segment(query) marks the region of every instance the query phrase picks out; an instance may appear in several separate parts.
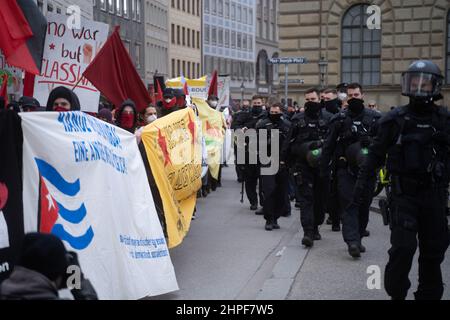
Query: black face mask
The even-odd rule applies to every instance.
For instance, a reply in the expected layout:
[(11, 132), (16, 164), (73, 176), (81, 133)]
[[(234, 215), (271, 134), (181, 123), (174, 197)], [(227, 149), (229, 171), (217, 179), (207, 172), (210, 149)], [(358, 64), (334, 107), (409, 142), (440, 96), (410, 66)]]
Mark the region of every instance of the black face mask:
[(268, 115), (269, 119), (272, 123), (276, 123), (280, 121), (282, 116), (281, 112), (280, 114), (270, 114)]
[(430, 98), (410, 97), (410, 101), (409, 105), (412, 111), (417, 114), (427, 114), (431, 112), (432, 112), (432, 107), (434, 104), (432, 99)]
[(334, 114), (338, 113), (340, 109), (341, 101), (337, 98), (332, 100), (326, 101), (324, 103), (325, 109), (329, 112)]
[(310, 117), (317, 117), (319, 112), (321, 108), (321, 103), (319, 102), (315, 102), (309, 101), (305, 103), (305, 114), (309, 116)]
[(361, 113), (364, 109), (364, 100), (356, 98), (351, 98), (353, 99), (348, 100), (348, 108), (352, 113), (357, 114)]
[(251, 110), (251, 111), (254, 115), (258, 115), (261, 114), (262, 110), (263, 111), (261, 106), (253, 106)]

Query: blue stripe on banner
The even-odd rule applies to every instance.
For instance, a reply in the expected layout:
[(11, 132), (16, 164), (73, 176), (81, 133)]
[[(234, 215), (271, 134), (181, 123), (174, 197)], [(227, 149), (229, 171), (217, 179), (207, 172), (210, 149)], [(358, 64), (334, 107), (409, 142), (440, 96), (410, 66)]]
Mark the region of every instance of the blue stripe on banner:
[(94, 233), (92, 227), (89, 227), (85, 234), (81, 236), (77, 237), (75, 237), (68, 233), (61, 224), (55, 224), (52, 229), (51, 233), (55, 235), (60, 238), (60, 239), (69, 243), (71, 247), (75, 249), (80, 250), (84, 249), (89, 245), (92, 240), (94, 236)]
[(45, 178), (61, 192), (66, 195), (71, 196), (75, 196), (79, 192), (80, 188), (80, 184), (79, 179), (72, 183), (66, 181), (53, 166), (41, 159), (35, 158), (36, 163), (39, 171), (41, 175)]
[(64, 207), (61, 203), (57, 202), (58, 207), (59, 211), (59, 215), (65, 220), (72, 223), (77, 224), (81, 222), (85, 217), (87, 213), (84, 203), (78, 209), (74, 210), (69, 210)]

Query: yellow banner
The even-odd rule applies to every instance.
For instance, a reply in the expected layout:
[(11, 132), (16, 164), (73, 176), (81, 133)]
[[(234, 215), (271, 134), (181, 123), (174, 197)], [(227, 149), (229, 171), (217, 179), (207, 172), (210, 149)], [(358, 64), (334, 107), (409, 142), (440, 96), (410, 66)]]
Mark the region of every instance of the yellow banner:
[(181, 243), (189, 228), (196, 201), (196, 194), (201, 185), (201, 145), (198, 138), (201, 133), (196, 124), (196, 116), (191, 108), (185, 108), (158, 119), (145, 127), (142, 133), (142, 139), (148, 159), (162, 202), (167, 228), (169, 249)]
[(202, 122), (203, 133), (208, 154), (208, 165), (213, 178), (218, 179), (219, 168), (221, 160), (221, 154), (224, 141), (224, 137), (226, 125), (224, 117), (222, 113), (211, 108), (204, 99), (197, 98), (193, 98), (192, 101), (197, 107), (199, 116)]
[[(207, 99), (208, 85), (206, 76), (196, 79), (191, 79), (185, 78), (186, 81), (188, 86), (189, 94), (192, 97)], [(184, 86), (183, 85), (181, 81), (181, 77), (177, 77), (179, 78), (168, 79), (166, 82), (166, 86), (172, 88), (176, 88), (180, 89)]]

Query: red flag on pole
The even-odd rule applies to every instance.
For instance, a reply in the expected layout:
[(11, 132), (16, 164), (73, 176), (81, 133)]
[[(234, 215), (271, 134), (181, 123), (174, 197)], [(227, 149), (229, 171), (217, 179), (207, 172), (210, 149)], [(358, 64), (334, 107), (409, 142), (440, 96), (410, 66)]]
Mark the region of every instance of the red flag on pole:
[(8, 99), (7, 90), (8, 74), (4, 73), (2, 76), (2, 84), (0, 90), (0, 97), (3, 97), (4, 99), (4, 103), (5, 107), (7, 106), (9, 102)]
[(39, 74), (42, 62), (47, 22), (45, 18), (42, 14), (33, 0), (1, 0), (0, 21), (0, 48), (3, 52), (9, 65), (12, 65), (34, 74)]
[(162, 101), (163, 99), (163, 94), (159, 81), (156, 81), (157, 90), (156, 101)]
[(137, 110), (141, 111), (145, 109), (151, 101), (149, 94), (145, 86), (136, 70), (126, 49), (119, 35), (119, 26), (116, 26), (114, 31), (97, 54), (94, 59), (88, 66), (82, 75), (87, 79), (109, 100), (118, 108), (126, 99), (130, 99), (135, 102)]
[(218, 87), (217, 89), (218, 83), (218, 79), (217, 70), (214, 70), (213, 74), (212, 75), (208, 92), (208, 96), (213, 95), (217, 97), (218, 95)]

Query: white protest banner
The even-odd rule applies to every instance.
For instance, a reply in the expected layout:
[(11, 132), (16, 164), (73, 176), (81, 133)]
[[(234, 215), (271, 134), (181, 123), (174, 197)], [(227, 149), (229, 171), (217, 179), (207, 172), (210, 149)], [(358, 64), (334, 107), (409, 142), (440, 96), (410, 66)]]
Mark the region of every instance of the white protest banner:
[(218, 105), (221, 107), (228, 107), (230, 103), (230, 76), (219, 76), (218, 79), (218, 88), (217, 86), (218, 92), (218, 96), (219, 100)]
[(25, 231), (51, 232), (62, 239), (67, 249), (77, 251), (83, 273), (92, 283), (101, 299), (135, 299), (179, 290), (162, 228), (158, 219), (143, 162), (137, 146), (135, 136), (121, 129), (81, 112), (36, 112), (21, 114), (23, 135), (23, 198)]
[(75, 85), (81, 79), (74, 91), (79, 98), (82, 111), (97, 112), (98, 108), (100, 93), (87, 79), (82, 78), (82, 74), (86, 68), (101, 48), (107, 38), (109, 25), (103, 23), (91, 21), (81, 17), (80, 29), (70, 29), (67, 24), (68, 16), (56, 14), (47, 14), (48, 21), (41, 72), (41, 74), (35, 78), (34, 97), (39, 101), (41, 105), (46, 105), (50, 91), (57, 86), (64, 86), (72, 89)]
[(8, 73), (8, 80), (7, 93), (17, 95), (16, 99), (22, 96), (23, 88), (22, 73), (24, 72), (20, 69), (7, 64), (5, 57), (0, 50), (0, 78), (4, 73)]

